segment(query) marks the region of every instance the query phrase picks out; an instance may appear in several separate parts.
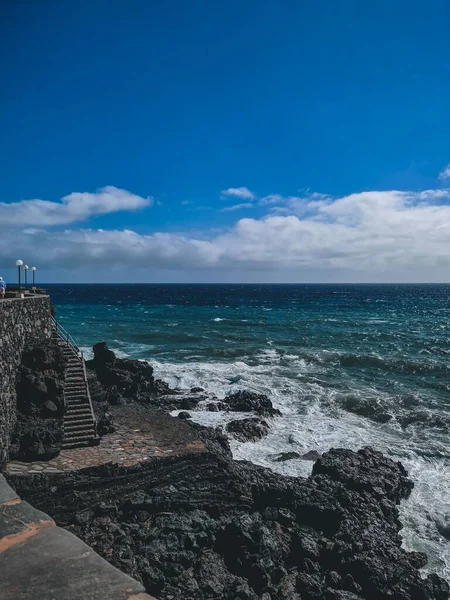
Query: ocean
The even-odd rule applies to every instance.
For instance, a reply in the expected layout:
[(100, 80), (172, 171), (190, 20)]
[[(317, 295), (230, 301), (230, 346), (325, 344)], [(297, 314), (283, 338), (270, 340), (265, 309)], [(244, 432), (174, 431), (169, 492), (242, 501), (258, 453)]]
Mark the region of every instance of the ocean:
[[(407, 549), (427, 552), (430, 561), (423, 572), (436, 572), (450, 580), (450, 285), (55, 285), (46, 286), (57, 309), (57, 317), (89, 358), (94, 343), (104, 340), (119, 356), (147, 360), (155, 367), (155, 375), (173, 386), (188, 388), (198, 385), (220, 397), (242, 388), (266, 393), (283, 415), (272, 420), (270, 434), (257, 443), (231, 442), (235, 458), (249, 460), (284, 474), (307, 476), (313, 463), (299, 459), (274, 463), (274, 457), (281, 452), (315, 450), (322, 452), (337, 446), (356, 450), (368, 444), (405, 465), (415, 485), (411, 497), (400, 506), (403, 543)], [(237, 416), (196, 410), (192, 417), (203, 424), (220, 425)]]

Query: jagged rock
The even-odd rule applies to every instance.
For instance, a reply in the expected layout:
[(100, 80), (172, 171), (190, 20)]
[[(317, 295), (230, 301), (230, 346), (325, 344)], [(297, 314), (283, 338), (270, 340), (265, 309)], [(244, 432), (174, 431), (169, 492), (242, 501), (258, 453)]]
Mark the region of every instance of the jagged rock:
[(117, 358), (104, 341), (93, 346), (94, 358), (86, 363), (88, 369), (94, 372), (102, 389), (104, 400), (113, 405), (136, 403), (142, 404), (154, 408), (162, 408), (167, 409), (171, 404), (178, 408), (183, 398), (177, 398), (177, 392), (171, 389), (165, 382), (155, 379), (153, 375), (153, 367), (144, 361)]
[(385, 423), (392, 419), (392, 415), (377, 402), (371, 399), (366, 400), (357, 396), (350, 396), (343, 399), (341, 402), (342, 407), (346, 410), (355, 414), (366, 417), (376, 422)]
[(184, 420), (192, 418), (189, 412), (184, 411), (180, 411), (182, 412), (179, 412), (178, 417), (180, 419), (184, 419)]
[(231, 421), (226, 427), (226, 431), (241, 442), (251, 441), (256, 441), (267, 435), (269, 430), (269, 427), (266, 421), (253, 417), (240, 420)]
[(321, 455), (320, 453), (314, 450), (311, 450), (304, 454), (299, 458), (302, 458), (304, 460), (316, 461)]
[(412, 412), (408, 411), (408, 413), (397, 417), (398, 420), (404, 429), (410, 425), (415, 425), (419, 424), (424, 427), (441, 429), (445, 431), (450, 431), (450, 417), (423, 410), (424, 411), (416, 411)]
[[(201, 600), (246, 598), (253, 600), (320, 600), (449, 600), (448, 583), (433, 574), (422, 580), (420, 571), (425, 559), (423, 554), (406, 552), (401, 546), (399, 514), (396, 504), (410, 493), (412, 486), (403, 467), (368, 447), (356, 453), (348, 450), (330, 450), (317, 461), (309, 479), (286, 477), (249, 463), (233, 461), (228, 452), (216, 453), (213, 445), (202, 455), (163, 459), (138, 468), (122, 469), (114, 473), (107, 465), (95, 473), (74, 473), (61, 475), (53, 492), (52, 482), (20, 477), (14, 481), (20, 494), (39, 508), (52, 507), (52, 516), (96, 549), (105, 558), (145, 584), (147, 591), (162, 600)], [(217, 432), (195, 426), (197, 432), (216, 440)]]
[(281, 453), (275, 457), (274, 461), (277, 462), (285, 462), (285, 461), (294, 459), (301, 458), (301, 455), (296, 452), (293, 451), (289, 452), (285, 452)]
[(197, 406), (202, 399), (201, 397), (195, 396), (186, 396), (182, 398), (181, 398), (179, 403), (179, 407), (182, 409), (187, 410), (192, 410), (197, 407)]
[(262, 394), (258, 394), (254, 392), (246, 391), (238, 391), (225, 397), (224, 401), (227, 405), (229, 411), (240, 412), (255, 412), (262, 416), (272, 416), (281, 415), (280, 410), (274, 409), (272, 403), (268, 397)]
[(16, 460), (27, 461), (52, 458), (58, 455), (62, 448), (63, 436), (63, 419), (66, 409), (64, 397), (65, 359), (60, 349), (53, 339), (39, 338), (34, 340), (25, 347), (16, 377), (17, 417), (15, 429), (11, 437), (10, 460)]
[(195, 394), (196, 393), (201, 393), (205, 391), (203, 388), (199, 387), (192, 387), (190, 391)]

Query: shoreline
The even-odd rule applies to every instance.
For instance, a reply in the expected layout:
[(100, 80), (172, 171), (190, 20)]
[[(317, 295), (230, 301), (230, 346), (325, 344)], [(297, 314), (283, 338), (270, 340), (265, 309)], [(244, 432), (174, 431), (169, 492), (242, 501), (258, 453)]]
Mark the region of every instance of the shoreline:
[[(208, 452), (193, 456), (154, 459), (146, 464), (127, 469), (102, 467), (69, 474), (37, 475), (27, 478), (13, 477), (22, 495), (63, 523), (107, 559), (144, 583), (147, 590), (158, 598), (246, 598), (250, 599), (319, 598), (341, 599), (376, 598), (412, 598), (420, 588), (423, 599), (448, 599), (448, 583), (434, 575), (422, 581), (419, 570), (426, 559), (420, 552), (409, 553), (400, 547), (398, 503), (410, 493), (412, 486), (401, 466), (370, 449), (356, 453), (349, 450), (331, 450), (315, 462), (312, 475), (307, 479), (282, 476), (253, 464), (233, 460), (225, 437), (219, 432), (187, 422), (182, 424), (203, 439)], [(124, 402), (138, 420), (150, 408), (163, 414), (177, 403), (188, 410), (198, 390), (185, 395), (164, 389), (162, 393), (154, 393), (160, 384), (153, 380), (150, 395), (144, 376), (131, 393), (128, 385), (141, 369), (136, 361), (119, 359), (103, 353), (104, 360), (93, 366), (103, 391), (108, 390), (108, 377), (116, 378), (116, 387), (133, 395)], [(213, 565), (218, 578), (213, 590), (208, 588), (211, 577), (207, 565)], [(226, 549), (230, 545), (239, 557), (238, 565)], [(271, 541), (267, 547), (260, 538), (264, 529)], [(150, 528), (142, 540), (142, 523), (148, 523)], [(58, 516), (64, 505), (71, 507), (64, 517)], [(181, 421), (166, 414), (167, 423)], [(255, 406), (261, 412), (271, 407)], [(377, 546), (380, 554), (371, 556)], [(240, 400), (256, 401), (251, 396)], [(384, 566), (375, 568), (374, 560)]]

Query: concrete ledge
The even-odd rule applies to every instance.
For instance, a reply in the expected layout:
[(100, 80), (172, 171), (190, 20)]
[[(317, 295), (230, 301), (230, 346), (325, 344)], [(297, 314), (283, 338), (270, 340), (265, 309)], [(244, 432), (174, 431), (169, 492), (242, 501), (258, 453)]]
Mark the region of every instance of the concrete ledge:
[(7, 483), (4, 477), (0, 475), (0, 593), (2, 600), (75, 600), (155, 600), (146, 594), (143, 586), (108, 563), (77, 537), (67, 531), (56, 526), (52, 519), (25, 502), (21, 501)]

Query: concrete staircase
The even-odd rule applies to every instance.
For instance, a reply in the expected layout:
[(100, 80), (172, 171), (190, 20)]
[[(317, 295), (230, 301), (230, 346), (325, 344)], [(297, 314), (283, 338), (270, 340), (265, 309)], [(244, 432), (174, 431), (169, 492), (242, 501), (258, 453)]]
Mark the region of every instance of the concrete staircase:
[(99, 440), (96, 431), (95, 417), (92, 406), (86, 374), (84, 359), (80, 350), (73, 342), (69, 334), (65, 332), (59, 324), (55, 321), (52, 335), (67, 360), (65, 375), (65, 382), (64, 393), (67, 405), (67, 409), (64, 419), (64, 436), (63, 449), (74, 448), (95, 445)]

